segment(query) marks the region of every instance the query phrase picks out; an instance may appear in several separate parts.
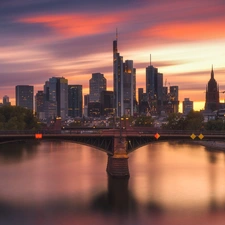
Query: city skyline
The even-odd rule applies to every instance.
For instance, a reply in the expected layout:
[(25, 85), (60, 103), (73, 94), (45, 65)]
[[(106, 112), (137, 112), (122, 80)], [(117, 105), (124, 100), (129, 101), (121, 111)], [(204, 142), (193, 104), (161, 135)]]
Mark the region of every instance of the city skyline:
[[(164, 0), (160, 1), (131, 1), (133, 0), (106, 2), (101, 0), (93, 2), (86, 0), (79, 3), (68, 0), (62, 3), (56, 0), (50, 1), (45, 0), (28, 4), (28, 0), (22, 0), (18, 2), (10, 1), (1, 1), (0, 17), (1, 21), (0, 44), (0, 71), (1, 81), (0, 96), (8, 95), (11, 102), (15, 105), (15, 95), (14, 90), (15, 86), (25, 84), (34, 86), (34, 93), (43, 89), (43, 84), (46, 79), (53, 76), (64, 77), (72, 84), (82, 85), (84, 95), (89, 93), (88, 82), (92, 73), (103, 73), (107, 80), (107, 90), (112, 90), (113, 80), (112, 43), (116, 35), (116, 27), (118, 31), (118, 46), (123, 57), (128, 60), (133, 60), (137, 78), (137, 88), (145, 88), (145, 69), (150, 63), (150, 53), (152, 57), (152, 65), (158, 68), (164, 75), (164, 82), (167, 81), (167, 85), (179, 85), (179, 99), (181, 103), (186, 97), (195, 102), (205, 102), (205, 88), (210, 77), (212, 63), (214, 68), (215, 78), (220, 87), (221, 92), (225, 90), (225, 81), (223, 77), (225, 73), (225, 63), (223, 62), (225, 51), (222, 47), (225, 43), (225, 33), (223, 29), (225, 22), (225, 3), (219, 0), (213, 1), (206, 0), (197, 2), (192, 0), (187, 2), (174, 1), (169, 3)], [(221, 93), (220, 99), (222, 102), (225, 97)]]

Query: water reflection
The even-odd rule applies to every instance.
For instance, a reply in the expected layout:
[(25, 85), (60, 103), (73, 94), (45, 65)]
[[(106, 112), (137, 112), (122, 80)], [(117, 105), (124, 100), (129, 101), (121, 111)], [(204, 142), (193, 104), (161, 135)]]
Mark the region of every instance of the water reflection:
[(100, 211), (106, 213), (114, 213), (122, 215), (125, 215), (131, 213), (134, 215), (137, 209), (137, 202), (131, 192), (129, 191), (128, 186), (129, 179), (128, 178), (120, 179), (113, 178), (109, 176), (108, 177), (108, 187), (107, 192), (104, 192), (95, 197), (92, 201), (91, 205), (91, 209), (94, 210)]
[(41, 142), (36, 144), (31, 143), (9, 144), (0, 147), (0, 224), (21, 224), (25, 225), (40, 224), (56, 225), (61, 224), (96, 224), (100, 225), (123, 224), (186, 224), (220, 224), (220, 218), (224, 217), (225, 207), (225, 172), (224, 153), (220, 152), (207, 151), (204, 146), (182, 143), (159, 142), (145, 146), (130, 154), (129, 165), (131, 175), (130, 179), (117, 179), (108, 177), (105, 171), (107, 160), (106, 154), (89, 147), (67, 142)]
[(24, 141), (22, 142), (14, 142), (6, 144), (0, 144), (0, 162), (3, 163), (9, 163), (18, 162), (34, 157), (37, 151), (37, 145), (39, 145), (41, 143), (37, 141)]

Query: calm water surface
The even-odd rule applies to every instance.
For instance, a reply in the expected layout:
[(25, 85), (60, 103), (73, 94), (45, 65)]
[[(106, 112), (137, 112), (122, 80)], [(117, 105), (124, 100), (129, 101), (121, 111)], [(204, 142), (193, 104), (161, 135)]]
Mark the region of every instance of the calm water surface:
[(34, 142), (0, 145), (0, 225), (16, 224), (28, 225), (39, 224), (44, 225), (79, 224), (106, 225), (117, 224), (165, 224), (169, 225), (184, 224), (224, 224), (225, 214), (225, 154), (221, 152), (210, 151), (204, 147), (199, 145), (158, 142), (140, 148), (129, 155), (130, 179), (111, 179), (106, 175), (107, 154), (93, 148), (69, 142), (43, 142)]

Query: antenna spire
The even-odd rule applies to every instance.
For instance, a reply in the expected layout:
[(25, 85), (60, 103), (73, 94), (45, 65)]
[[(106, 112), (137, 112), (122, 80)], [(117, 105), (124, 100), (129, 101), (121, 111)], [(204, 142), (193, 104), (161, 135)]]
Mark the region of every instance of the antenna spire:
[(212, 64), (211, 77), (213, 79), (214, 79), (214, 75), (213, 66)]
[(118, 40), (118, 29), (116, 27), (116, 40)]
[(151, 65), (151, 53), (150, 55), (150, 67)]

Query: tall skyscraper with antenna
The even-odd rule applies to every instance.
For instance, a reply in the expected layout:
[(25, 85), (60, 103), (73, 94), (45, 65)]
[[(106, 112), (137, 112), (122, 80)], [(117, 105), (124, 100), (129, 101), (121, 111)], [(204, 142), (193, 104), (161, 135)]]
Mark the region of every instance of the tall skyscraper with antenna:
[(114, 100), (114, 105), (115, 115), (116, 117), (120, 117), (123, 116), (124, 109), (123, 98), (123, 57), (119, 55), (117, 44), (118, 38), (118, 34), (116, 29), (116, 40), (113, 41), (113, 82)]
[(133, 116), (137, 104), (136, 101), (136, 70), (133, 66), (133, 60), (126, 60), (123, 64), (123, 57), (119, 55), (117, 44), (118, 38), (118, 34), (116, 30), (116, 40), (113, 41), (113, 80), (114, 102), (114, 115), (118, 117), (121, 117), (125, 115), (128, 116)]
[(158, 68), (155, 68), (151, 63), (151, 53), (150, 55), (150, 64), (147, 68), (146, 66), (146, 92), (150, 109), (152, 114), (156, 113), (160, 113), (162, 107), (163, 89), (163, 75), (162, 73), (158, 73)]

